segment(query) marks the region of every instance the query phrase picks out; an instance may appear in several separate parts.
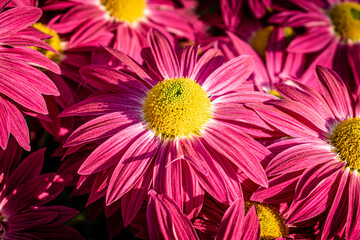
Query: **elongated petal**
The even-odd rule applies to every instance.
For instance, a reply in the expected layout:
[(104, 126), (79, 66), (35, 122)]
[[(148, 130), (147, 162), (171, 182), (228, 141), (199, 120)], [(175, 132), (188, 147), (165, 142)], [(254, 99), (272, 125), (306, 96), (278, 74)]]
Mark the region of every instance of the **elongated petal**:
[(331, 205), (331, 207), (326, 219), (325, 224), (322, 230), (321, 239), (328, 239), (334, 237), (341, 232), (345, 225), (347, 220), (346, 215), (348, 208), (348, 182), (350, 170), (351, 169), (347, 168), (343, 172), (336, 192), (335, 197)]
[(174, 50), (171, 45), (169, 41), (162, 33), (155, 29), (151, 29), (148, 34), (148, 41), (159, 70), (164, 79), (168, 79), (173, 78), (180, 77), (180, 71), (179, 62)]
[(345, 85), (340, 78), (333, 70), (319, 66), (316, 67), (316, 72), (321, 83), (321, 88), (324, 97), (334, 114), (338, 119), (343, 120), (353, 116), (352, 103), (347, 89)]
[(15, 106), (10, 102), (4, 99), (2, 99), (4, 104), (6, 105), (6, 109), (8, 116), (8, 129), (10, 132), (15, 138), (21, 147), (28, 151), (30, 151), (30, 141), (29, 130), (27, 124), (23, 115), (17, 107)]
[(123, 53), (117, 50), (107, 47), (103, 47), (110, 53), (121, 61), (131, 69), (141, 78), (151, 86), (154, 86), (157, 82), (162, 80), (153, 75), (145, 68), (139, 64), (130, 57)]
[(187, 47), (181, 52), (180, 59), (180, 76), (183, 77), (188, 77), (192, 75), (197, 61), (198, 52), (199, 50), (199, 45), (193, 45)]
[(150, 239), (154, 240), (159, 239), (176, 239), (179, 235), (185, 239), (198, 239), (196, 232), (192, 225), (190, 221), (180, 210), (180, 209), (174, 201), (165, 195), (161, 195), (150, 189), (149, 194), (149, 201), (146, 214), (147, 221)]
[(229, 92), (234, 89), (235, 89), (249, 77), (253, 70), (254, 66), (254, 61), (252, 57), (247, 55), (242, 55), (231, 60), (227, 62), (213, 72), (205, 81), (202, 85), (207, 94), (214, 95), (220, 95)]
[(346, 221), (346, 239), (359, 239), (360, 237), (360, 224), (359, 220), (360, 214), (360, 208), (358, 207), (360, 203), (359, 195), (360, 187), (359, 175), (357, 171), (352, 171), (354, 172), (350, 175), (349, 186), (349, 190), (348, 209)]
[(116, 167), (112, 176), (110, 180), (108, 189), (107, 190), (106, 200), (106, 204), (109, 205), (121, 197), (132, 188), (137, 182), (141, 176), (143, 176), (147, 169), (150, 167), (151, 163), (155, 156), (159, 146), (160, 140), (158, 137), (154, 137), (152, 133), (147, 132), (134, 141), (132, 145), (128, 148), (121, 158), (120, 161)]
[(293, 172), (300, 170), (304, 170), (312, 166), (316, 165), (332, 160), (336, 155), (335, 153), (331, 152), (329, 148), (322, 148), (314, 145), (310, 143), (311, 144), (300, 144), (285, 150), (272, 159), (268, 166), (267, 165), (266, 171), (268, 176), (274, 176), (279, 174), (283, 174)]
[(241, 239), (242, 232), (241, 231), (244, 218), (245, 210), (244, 201), (241, 197), (231, 204), (229, 208), (226, 211), (222, 219), (215, 239)]
[(260, 223), (258, 215), (256, 214), (256, 210), (254, 205), (253, 205), (248, 212), (243, 221), (242, 232), (242, 234), (241, 239), (256, 240), (258, 240), (260, 237), (261, 231), (260, 227)]
[[(246, 105), (255, 110), (260, 116), (262, 118), (267, 122), (277, 128), (281, 131), (291, 136), (296, 137), (317, 137), (319, 134), (301, 122), (297, 120), (297, 117), (300, 117), (299, 113), (296, 117), (286, 113), (273, 106), (269, 104), (248, 104)], [(282, 99), (278, 101), (283, 101)]]
[(334, 154), (334, 160), (330, 160), (329, 162), (325, 162), (324, 164), (320, 164), (313, 167), (309, 167), (302, 175), (300, 179), (296, 188), (295, 195), (295, 199), (298, 200), (302, 199), (308, 196), (315, 187), (322, 181), (336, 172), (340, 170), (345, 167), (345, 162), (339, 162), (335, 156), (336, 156), (334, 152)]
[(324, 49), (333, 39), (332, 35), (329, 31), (327, 25), (326, 27), (318, 28), (314, 29), (313, 31), (309, 31), (303, 35), (298, 36), (294, 39), (291, 42), (287, 50), (291, 52), (302, 53), (309, 53), (319, 51)]
[(291, 224), (308, 220), (320, 215), (331, 205), (332, 200), (333, 200), (337, 190), (336, 186), (340, 180), (341, 176), (339, 172), (332, 175), (320, 183), (312, 192), (308, 197), (302, 200), (293, 202), (289, 209), (289, 216), (287, 220), (286, 224)]
[(263, 186), (267, 186), (267, 178), (263, 169), (258, 159), (249, 151), (246, 142), (251, 138), (246, 135), (240, 132), (235, 128), (227, 127), (224, 122), (222, 128), (217, 128), (217, 125), (211, 126), (209, 125), (207, 130), (204, 134), (204, 140), (214, 149), (221, 154), (227, 158), (233, 163), (237, 165), (250, 179), (256, 183)]
[(106, 114), (91, 120), (82, 125), (71, 134), (64, 145), (64, 147), (74, 146), (93, 141), (103, 138), (110, 137), (116, 134), (126, 127), (134, 123), (138, 123), (141, 120), (134, 118), (130, 118), (126, 115), (120, 112), (115, 112)]
[(190, 78), (196, 81), (201, 85), (202, 85), (211, 73), (216, 69), (222, 65), (224, 61), (224, 57), (222, 55), (221, 51), (220, 51), (216, 49), (210, 49), (204, 53), (199, 60), (196, 65)]
[(150, 187), (153, 172), (152, 171), (152, 166), (150, 166), (148, 170), (141, 176), (139, 180), (130, 191), (125, 194), (121, 199), (121, 211), (124, 223), (124, 227), (127, 227), (131, 222), (137, 214), (146, 198), (148, 190)]
[(294, 197), (294, 192), (298, 181), (301, 175), (301, 172), (291, 172), (291, 173), (279, 175), (270, 179), (268, 188), (262, 187), (258, 188), (252, 195), (250, 199), (251, 201), (255, 201), (263, 203), (274, 204), (280, 204), (280, 203), (292, 201)]
[(109, 113), (116, 112), (121, 111), (119, 112), (125, 111), (129, 114), (134, 113), (141, 111), (140, 103), (142, 100), (133, 95), (127, 94), (102, 94), (90, 97), (89, 97), (82, 101), (64, 110), (58, 117), (79, 116), (92, 116), (101, 115)]
[(19, 7), (13, 8), (1, 13), (0, 22), (0, 36), (4, 37), (8, 35), (12, 34), (29, 26), (34, 23), (39, 19), (42, 14), (42, 12), (40, 8), (27, 6), (25, 7)]
[(110, 167), (117, 163), (119, 159), (114, 157), (126, 147), (130, 143), (139, 136), (140, 136), (146, 132), (146, 129), (140, 124), (136, 124), (130, 126), (114, 135), (99, 146), (91, 153), (81, 166), (78, 171), (79, 174), (84, 175), (89, 175), (94, 173), (99, 172)]
[(108, 90), (112, 91), (116, 90), (122, 92), (120, 91), (125, 91), (129, 93), (134, 94), (140, 97), (144, 97), (149, 90), (143, 83), (129, 75), (117, 70), (108, 67), (102, 66), (96, 66), (92, 65), (90, 66), (85, 66), (80, 69), (80, 73), (86, 80), (89, 84), (99, 89), (104, 90)]

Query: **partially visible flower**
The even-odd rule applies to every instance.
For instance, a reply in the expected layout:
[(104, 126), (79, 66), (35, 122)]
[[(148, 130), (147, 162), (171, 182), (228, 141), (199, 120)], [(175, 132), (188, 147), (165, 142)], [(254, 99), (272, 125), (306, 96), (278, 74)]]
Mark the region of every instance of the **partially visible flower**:
[(45, 148), (31, 154), (20, 162), (22, 150), (12, 138), (6, 150), (0, 150), (0, 239), (83, 239), (78, 232), (68, 226), (63, 224), (72, 218), (77, 214), (76, 210), (63, 206), (51, 206), (47, 204), (61, 193), (71, 179), (66, 176), (61, 176), (54, 173), (40, 174), (43, 165)]
[[(150, 0), (138, 0), (134, 1), (122, 0), (97, 0), (81, 1), (71, 0), (67, 1), (51, 0), (47, 0), (43, 9), (48, 10), (58, 10), (69, 9), (62, 15), (57, 17), (57, 20), (53, 27), (57, 32), (64, 33), (68, 33), (74, 31), (73, 38), (78, 41), (83, 41), (89, 39), (101, 39), (104, 35), (115, 34), (108, 45), (129, 55), (138, 61), (142, 60), (140, 53), (142, 48), (148, 46), (146, 39), (147, 32), (151, 28), (156, 28), (165, 33), (169, 32), (174, 34), (179, 38), (184, 38), (190, 41), (195, 41), (197, 37), (196, 32), (201, 33), (205, 30), (195, 14), (189, 9), (175, 7), (173, 1), (167, 0), (162, 1)], [(99, 46), (96, 43), (92, 46)]]
[(301, 10), (292, 10), (282, 11), (269, 19), (270, 22), (299, 29), (305, 29), (304, 33), (295, 37), (288, 47), (288, 51), (299, 53), (314, 53), (318, 55), (322, 55), (322, 60), (316, 64), (332, 68), (340, 75), (349, 87), (354, 95), (359, 91), (360, 77), (360, 72), (359, 68), (360, 60), (359, 56), (360, 52), (360, 5), (358, 1), (346, 1), (341, 0), (327, 1), (318, 1), (310, 2), (305, 0), (293, 1), (289, 1)]
[(353, 98), (345, 85), (338, 75), (332, 70), (318, 66), (316, 70), (320, 82), (321, 94), (312, 88), (297, 82), (276, 85), (278, 92), (286, 99), (282, 100), (270, 101), (265, 104), (251, 104), (252, 108), (266, 121), (291, 137), (275, 143), (269, 147), (276, 155), (266, 167), (266, 173), (270, 179), (268, 188), (259, 190), (251, 199), (270, 203), (279, 202), (286, 202), (290, 199), (294, 199), (287, 212), (287, 225), (300, 224), (304, 222), (322, 222), (320, 235), (322, 239), (337, 237), (349, 239), (359, 239), (360, 233), (360, 223), (357, 219), (360, 213), (359, 197), (360, 179), (359, 175), (360, 165), (360, 97)]
[[(16, 7), (0, 12), (0, 147), (4, 149), (7, 145), (10, 132), (25, 150), (30, 150), (29, 139), (29, 131), (23, 115), (23, 113), (35, 116), (38, 115), (46, 115), (48, 112), (46, 104), (42, 95), (58, 95), (59, 93), (54, 83), (38, 68), (42, 68), (50, 70), (56, 73), (60, 73), (59, 67), (53, 62), (37, 51), (26, 47), (34, 46), (52, 51), (50, 46), (42, 41), (37, 32), (33, 29), (28, 27), (39, 19), (42, 13), (41, 9), (34, 7)], [(0, 9), (4, 9), (6, 5), (6, 1), (0, 2)]]

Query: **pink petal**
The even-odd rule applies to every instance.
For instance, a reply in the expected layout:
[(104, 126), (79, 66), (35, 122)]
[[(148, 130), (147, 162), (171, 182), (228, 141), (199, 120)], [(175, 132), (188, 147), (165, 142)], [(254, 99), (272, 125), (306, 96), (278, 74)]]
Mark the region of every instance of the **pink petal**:
[(348, 210), (347, 214), (346, 225), (346, 239), (359, 239), (360, 237), (360, 227), (359, 216), (360, 218), (359, 197), (360, 185), (358, 172), (356, 171), (352, 171), (354, 172), (350, 175), (348, 192), (349, 192)]
[(336, 117), (340, 120), (348, 119), (348, 118), (353, 116), (352, 103), (347, 89), (345, 85), (341, 79), (333, 70), (319, 66), (316, 67), (316, 72), (321, 83), (320, 86), (324, 97), (326, 101)]
[(214, 71), (205, 81), (202, 86), (208, 95), (221, 95), (235, 89), (248, 78), (253, 71), (254, 65), (254, 61), (252, 57), (247, 55), (242, 55), (231, 60), (227, 62)]
[(114, 56), (122, 62), (131, 69), (142, 79), (151, 86), (154, 86), (157, 82), (162, 80), (153, 75), (145, 68), (139, 64), (130, 57), (123, 53), (117, 50), (107, 47), (104, 46), (105, 49)]
[(330, 31), (328, 26), (324, 26), (326, 27), (315, 27), (314, 29), (308, 30), (305, 34), (295, 37), (290, 43), (287, 49), (287, 51), (291, 52), (302, 53), (309, 53), (319, 51), (324, 49), (328, 44), (332, 42), (333, 38), (333, 36), (331, 32)]
[(149, 90), (144, 84), (135, 78), (127, 74), (117, 70), (104, 66), (99, 66), (91, 65), (89, 66), (85, 66), (80, 69), (80, 74), (86, 79), (87, 83), (101, 90), (106, 90), (123, 92), (124, 91), (138, 96), (139, 97), (145, 98), (146, 94)]
[(245, 210), (244, 201), (241, 197), (231, 204), (229, 208), (226, 211), (222, 219), (216, 236), (215, 239), (241, 239), (242, 231), (241, 232), (244, 219)]
[(82, 125), (73, 132), (68, 138), (63, 147), (67, 147), (74, 146), (104, 138), (113, 136), (129, 125), (134, 123), (141, 122), (140, 119), (136, 120), (135, 118), (130, 118), (126, 115), (120, 112), (115, 112), (106, 114), (91, 120)]
[(166, 79), (175, 78), (180, 76), (180, 71), (179, 62), (175, 53), (168, 39), (159, 31), (155, 29), (151, 29), (148, 34), (148, 41), (159, 70), (162, 76)]
[[(260, 116), (263, 119), (268, 123), (275, 127), (281, 131), (293, 137), (318, 137), (318, 133), (313, 130), (298, 120), (301, 116), (298, 113), (295, 117), (280, 110), (272, 105), (268, 104), (252, 104), (254, 103), (245, 105), (256, 111)], [(278, 101), (284, 101), (283, 99)]]
[(3, 104), (5, 105), (8, 116), (8, 129), (17, 141), (21, 147), (28, 151), (30, 151), (30, 141), (29, 130), (26, 122), (23, 115), (19, 110), (17, 107), (16, 107), (10, 102), (4, 99), (1, 100), (3, 100)]
[(269, 75), (273, 82), (278, 82), (279, 80), (279, 75), (283, 67), (285, 48), (286, 50), (286, 41), (285, 34), (283, 29), (278, 27), (275, 27), (271, 33), (267, 47), (265, 55), (266, 57), (266, 66), (268, 70)]
[(151, 132), (148, 132), (140, 136), (128, 147), (126, 151), (122, 156), (119, 163), (118, 163), (110, 180), (108, 189), (107, 190), (106, 201), (106, 205), (109, 205), (117, 200), (123, 196), (127, 192), (134, 187), (136, 183), (144, 174), (151, 165), (152, 160), (155, 156), (160, 144), (160, 138), (154, 137)]
[(334, 199), (332, 203), (326, 219), (325, 224), (322, 230), (321, 239), (328, 239), (336, 236), (342, 229), (346, 223), (346, 216), (348, 205), (348, 194), (347, 190), (348, 186), (348, 180), (350, 172), (350, 168), (346, 168), (342, 175), (339, 183), (338, 184), (337, 191)]
[(292, 172), (287, 174), (283, 174), (272, 178), (269, 181), (269, 187), (267, 188), (261, 187), (256, 190), (252, 195), (250, 199), (253, 201), (264, 203), (273, 204), (279, 204), (285, 202), (289, 202), (293, 200), (294, 196), (294, 191), (302, 172)]
[(338, 182), (340, 181), (341, 173), (342, 172), (338, 172), (329, 177), (323, 181), (312, 191), (308, 197), (304, 199), (299, 201), (293, 202), (288, 211), (289, 216), (286, 224), (291, 224), (305, 221), (316, 217), (323, 213), (327, 210), (331, 203), (336, 193)]
[(267, 186), (267, 178), (259, 160), (248, 150), (248, 146), (247, 142), (249, 141), (250, 137), (240, 132), (235, 128), (228, 126), (226, 126), (224, 122), (221, 127), (219, 126), (208, 126), (207, 131), (203, 135), (204, 140), (214, 149), (221, 154), (227, 158), (238, 167), (253, 181), (258, 184), (262, 186)]
[(288, 173), (306, 169), (319, 164), (332, 160), (337, 155), (331, 151), (329, 147), (324, 147), (310, 143), (300, 144), (297, 146), (292, 147), (285, 150), (272, 159), (266, 169), (267, 176), (275, 176), (275, 175)]
[(139, 211), (145, 200), (147, 195), (148, 190), (150, 187), (153, 171), (152, 173), (151, 165), (148, 170), (142, 175), (138, 181), (131, 190), (124, 195), (121, 199), (121, 211), (124, 223), (124, 227), (127, 227), (131, 222)]
[(257, 216), (255, 206), (253, 205), (248, 212), (246, 216), (243, 221), (242, 232), (242, 234), (241, 239), (256, 240), (260, 239), (260, 235), (261, 233), (259, 217)]
[(345, 162), (341, 162), (337, 160), (336, 155), (338, 155), (334, 153), (334, 157), (331, 161), (308, 168), (302, 175), (300, 179), (296, 188), (295, 195), (295, 200), (299, 200), (304, 198), (308, 196), (315, 187), (322, 181), (336, 172), (340, 170), (345, 167)]
[(143, 99), (141, 99), (133, 95), (127, 94), (102, 94), (91, 96), (80, 102), (64, 110), (58, 117), (79, 116), (91, 116), (102, 115), (111, 113), (116, 112), (125, 112), (131, 116), (138, 114), (142, 111), (141, 107)]
[(0, 14), (0, 36), (3, 37), (13, 34), (20, 30), (24, 29), (34, 23), (39, 19), (42, 14), (42, 10), (36, 7), (24, 6), (25, 7), (20, 7), (12, 8)]
[(118, 154), (135, 139), (141, 136), (148, 131), (143, 127), (141, 123), (139, 123), (130, 126), (114, 135), (107, 140), (95, 149), (88, 157), (81, 166), (78, 171), (79, 174), (84, 175), (89, 175), (107, 169), (115, 164), (119, 161), (118, 157), (114, 157)]
[(180, 209), (174, 201), (165, 195), (157, 194), (155, 191), (151, 190), (149, 192), (149, 200), (146, 215), (150, 239), (175, 239), (179, 236), (185, 239), (198, 239), (196, 232), (191, 223), (189, 219), (182, 213)]
[(183, 50), (182, 51), (180, 55), (180, 76), (183, 77), (188, 77), (192, 75), (197, 61), (197, 58), (199, 49), (199, 45), (191, 45), (193, 46), (188, 46)]
[(201, 85), (204, 83), (204, 82), (212, 72), (223, 64), (224, 60), (221, 51), (220, 51), (216, 49), (210, 49), (204, 53), (196, 64), (192, 74), (190, 78), (192, 79)]

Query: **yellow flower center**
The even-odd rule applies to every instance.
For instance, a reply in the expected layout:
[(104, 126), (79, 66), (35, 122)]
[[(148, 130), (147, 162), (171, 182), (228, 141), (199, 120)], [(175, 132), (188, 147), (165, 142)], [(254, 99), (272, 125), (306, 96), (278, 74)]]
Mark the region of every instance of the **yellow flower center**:
[(145, 116), (145, 121), (148, 122), (150, 128), (154, 130), (156, 134), (160, 135), (164, 138), (172, 138), (184, 136), (187, 137), (192, 134), (200, 135), (200, 131), (204, 125), (211, 117), (211, 103), (206, 93), (200, 85), (189, 78), (171, 78), (173, 79), (164, 80), (155, 85), (148, 93), (143, 104), (143, 109)]
[(360, 170), (360, 120), (359, 116), (354, 118), (351, 118), (343, 121), (339, 124), (336, 127), (329, 139), (332, 146), (334, 146), (337, 153), (338, 153), (341, 161), (346, 161), (348, 167), (349, 167), (353, 170)]
[(278, 238), (286, 237), (288, 234), (288, 227), (284, 224), (285, 220), (283, 218), (280, 214), (276, 207), (272, 206), (272, 205), (254, 202), (246, 202), (245, 204), (246, 212), (250, 209), (252, 205), (255, 205), (256, 210), (258, 218), (259, 218), (261, 231), (260, 238), (263, 240), (272, 240)]
[[(273, 30), (273, 26), (271, 25), (266, 27), (262, 28), (257, 31), (256, 31), (254, 35), (250, 41), (250, 44), (257, 53), (264, 59), (265, 59), (265, 54), (271, 34)], [(285, 27), (284, 30), (286, 40), (289, 41), (292, 39), (295, 34), (295, 33), (293, 29), (289, 27)]]
[(360, 4), (353, 2), (344, 2), (334, 6), (329, 12), (329, 15), (331, 20), (334, 27), (335, 32), (341, 37), (346, 37), (344, 38), (350, 39), (354, 41), (356, 40), (360, 40)]
[(54, 48), (59, 54), (41, 48), (35, 47), (29, 47), (36, 50), (42, 53), (48, 58), (52, 60), (52, 61), (59, 62), (61, 55), (61, 54), (63, 50), (61, 45), (61, 41), (59, 36), (54, 30), (43, 24), (38, 22), (39, 23), (35, 23), (31, 26), (39, 30), (44, 33), (53, 36), (50, 38), (44, 41)]
[(146, 8), (146, 0), (101, 0), (101, 4), (105, 7), (112, 17), (116, 18), (118, 21), (132, 23), (138, 22), (144, 15), (144, 11)]

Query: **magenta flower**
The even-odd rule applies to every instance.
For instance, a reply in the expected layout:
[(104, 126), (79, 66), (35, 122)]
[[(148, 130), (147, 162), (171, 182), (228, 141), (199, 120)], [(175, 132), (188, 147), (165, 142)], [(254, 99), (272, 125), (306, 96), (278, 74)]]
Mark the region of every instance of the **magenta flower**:
[(93, 201), (106, 195), (106, 204), (109, 205), (120, 199), (125, 224), (134, 216), (145, 198), (150, 184), (157, 193), (164, 193), (176, 201), (184, 212), (191, 218), (200, 210), (203, 199), (204, 189), (220, 202), (231, 203), (241, 193), (236, 171), (242, 172), (258, 185), (267, 186), (267, 180), (260, 162), (270, 153), (263, 146), (251, 138), (247, 133), (257, 137), (271, 136), (271, 129), (252, 111), (243, 107), (243, 103), (258, 102), (276, 98), (270, 95), (249, 90), (249, 86), (243, 83), (252, 72), (253, 62), (249, 56), (240, 56), (222, 65), (223, 59), (217, 50), (208, 50), (198, 61), (197, 56), (198, 46), (187, 47), (177, 55), (166, 37), (156, 30), (151, 30), (148, 36), (150, 47), (145, 60), (147, 68), (143, 67), (121, 52), (108, 48), (106, 49), (136, 73), (131, 74), (99, 66), (90, 66), (80, 69), (88, 84), (95, 86), (103, 91), (65, 110), (60, 116), (99, 116), (81, 126), (71, 134), (65, 146), (74, 148), (70, 152), (88, 143), (97, 141), (101, 143), (88, 157), (78, 171), (85, 181), (87, 177), (97, 173), (91, 195)]
[(345, 85), (335, 72), (323, 67), (317, 67), (316, 71), (320, 81), (321, 93), (299, 83), (277, 85), (277, 90), (286, 100), (271, 101), (264, 105), (256, 104), (251, 105), (262, 118), (293, 138), (275, 143), (269, 147), (276, 155), (267, 166), (266, 173), (270, 177), (268, 189), (261, 188), (252, 196), (251, 200), (272, 203), (285, 202), (294, 199), (287, 213), (287, 224), (294, 225), (305, 221), (310, 222), (323, 221), (321, 232), (321, 239), (327, 239), (338, 236), (348, 239), (358, 239), (360, 235), (358, 218), (360, 209), (358, 190), (360, 186), (360, 180), (358, 172), (360, 165), (359, 151), (360, 147), (360, 112), (359, 97), (353, 99)]
[(12, 138), (6, 150), (0, 150), (0, 224), (0, 239), (82, 239), (78, 232), (71, 228), (63, 224), (72, 218), (77, 214), (77, 210), (62, 206), (49, 206), (47, 203), (59, 195), (71, 179), (65, 176), (61, 176), (54, 173), (50, 173), (39, 175), (42, 169), (45, 149), (38, 150), (27, 157), (20, 163), (20, 159), (22, 150)]
[(154, 0), (138, 0), (134, 1), (122, 0), (95, 0), (83, 1), (71, 0), (67, 1), (51, 0), (47, 0), (43, 9), (48, 10), (62, 10), (68, 8), (70, 9), (62, 15), (57, 17), (58, 21), (52, 26), (56, 31), (62, 33), (75, 31), (72, 38), (76, 41), (92, 39), (101, 39), (108, 34), (112, 35), (111, 43), (107, 45), (124, 52), (139, 61), (141, 60), (140, 52), (143, 47), (148, 46), (146, 39), (147, 33), (150, 28), (155, 28), (159, 29), (165, 33), (169, 32), (174, 34), (180, 38), (186, 38), (186, 40), (194, 41), (196, 37), (196, 32), (204, 32), (203, 25), (199, 23), (196, 16), (188, 9), (180, 8), (175, 8), (173, 1), (169, 0), (158, 1)]
[[(48, 113), (47, 107), (44, 99), (42, 95), (58, 95), (58, 90), (52, 81), (40, 70), (35, 67), (40, 67), (60, 74), (59, 67), (53, 62), (40, 53), (32, 49), (24, 47), (31, 46), (52, 50), (49, 46), (40, 39), (38, 34), (35, 30), (28, 27), (39, 19), (42, 13), (41, 10), (35, 7), (17, 7), (6, 10), (0, 13), (0, 113), (0, 147), (4, 149), (6, 148), (10, 132), (25, 150), (30, 150), (29, 139), (29, 131), (22, 113), (24, 113), (35, 116), (39, 114), (44, 115)], [(0, 10), (6, 6), (6, 1), (0, 4)]]
[(360, 38), (360, 4), (356, 1), (344, 1), (340, 0), (328, 1), (315, 1), (310, 3), (304, 0), (298, 1), (290, 1), (301, 9), (281, 12), (270, 18), (270, 22), (276, 23), (295, 28), (305, 28), (305, 33), (297, 36), (288, 47), (288, 51), (299, 53), (312, 53), (316, 52), (319, 55), (317, 64), (332, 68), (340, 75), (347, 84), (353, 93), (357, 93), (360, 82), (360, 71), (358, 67), (359, 63), (360, 46), (359, 42)]

